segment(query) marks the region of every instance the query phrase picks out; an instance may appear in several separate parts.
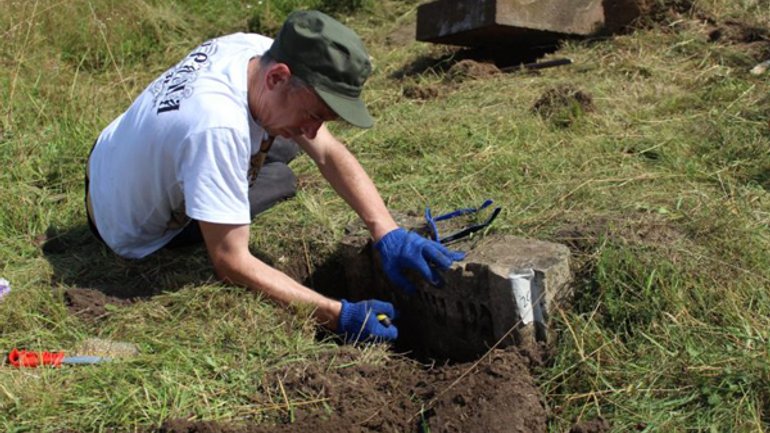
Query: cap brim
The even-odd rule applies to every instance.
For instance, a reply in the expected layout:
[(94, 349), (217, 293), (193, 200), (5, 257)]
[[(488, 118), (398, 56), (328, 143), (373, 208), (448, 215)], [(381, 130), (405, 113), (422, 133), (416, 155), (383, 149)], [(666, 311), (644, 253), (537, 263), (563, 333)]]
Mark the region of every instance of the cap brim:
[(369, 128), (373, 126), (374, 122), (367, 109), (363, 101), (359, 98), (351, 98), (331, 93), (315, 87), (316, 92), (327, 105), (343, 120), (355, 126), (362, 128)]

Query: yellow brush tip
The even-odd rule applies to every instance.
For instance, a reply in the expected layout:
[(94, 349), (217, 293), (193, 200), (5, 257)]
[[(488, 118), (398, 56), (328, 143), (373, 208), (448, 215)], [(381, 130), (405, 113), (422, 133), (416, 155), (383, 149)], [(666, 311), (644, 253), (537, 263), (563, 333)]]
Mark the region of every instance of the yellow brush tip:
[(385, 326), (391, 326), (391, 322), (390, 317), (386, 314), (382, 313), (378, 313), (376, 317), (379, 322)]

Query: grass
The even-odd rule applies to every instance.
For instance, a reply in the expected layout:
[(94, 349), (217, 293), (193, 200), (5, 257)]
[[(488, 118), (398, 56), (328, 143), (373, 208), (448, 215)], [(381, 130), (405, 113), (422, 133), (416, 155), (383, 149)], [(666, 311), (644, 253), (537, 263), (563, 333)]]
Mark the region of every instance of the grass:
[[(574, 58), (574, 66), (452, 82), (439, 69), (397, 79), (391, 77), (421, 57), (438, 59), (447, 50), (415, 42), (388, 44), (388, 36), (416, 20), (411, 2), (345, 2), (332, 11), (363, 35), (376, 66), (365, 95), (378, 124), (368, 131), (333, 125), (371, 174), (392, 210), (419, 210), (427, 204), (438, 211), (478, 204), (490, 196), (505, 209), (493, 231), (571, 243), (576, 274), (574, 306), (554, 314), (556, 358), (537, 375), (552, 412), (551, 431), (566, 431), (577, 420), (603, 416), (611, 421), (614, 431), (763, 431), (770, 428), (770, 318), (770, 124), (770, 80), (747, 73), (759, 56), (746, 43), (725, 39), (709, 43), (703, 13), (724, 26), (730, 20), (768, 28), (768, 2), (694, 1), (692, 13), (610, 39), (565, 43), (554, 56)], [(331, 5), (322, 1), (29, 1), (2, 0), (0, 57), (0, 275), (12, 282), (12, 293), (0, 303), (0, 344), (4, 347), (66, 349), (91, 336), (134, 342), (142, 351), (134, 360), (97, 368), (19, 371), (0, 368), (0, 429), (11, 432), (75, 430), (140, 429), (176, 416), (202, 419), (267, 421), (280, 415), (282, 396), (260, 383), (266, 373), (289, 363), (310, 362), (333, 345), (315, 340), (308, 312), (292, 314), (240, 289), (215, 283), (202, 248), (184, 256), (165, 252), (140, 263), (122, 261), (95, 245), (85, 227), (81, 185), (83, 165), (94, 137), (152, 79), (197, 43), (216, 34), (253, 30), (273, 31), (292, 7)], [(311, 251), (316, 265), (331, 253), (354, 214), (324, 183), (308, 158), (294, 164), (305, 186), (297, 198), (255, 222), (252, 249), (279, 266), (285, 256)], [(113, 284), (157, 294), (129, 307), (113, 307), (106, 318), (93, 324), (67, 313), (61, 291), (91, 284)], [(592, 95), (594, 111), (571, 111), (568, 127), (538, 115), (531, 108), (548, 90), (567, 85)], [(429, 100), (406, 99), (401, 90), (407, 86), (437, 86), (439, 95)], [(47, 232), (64, 246), (56, 253), (43, 253), (36, 239)], [(276, 405), (256, 405), (251, 397), (261, 393)], [(576, 228), (577, 237), (565, 238), (564, 228)]]

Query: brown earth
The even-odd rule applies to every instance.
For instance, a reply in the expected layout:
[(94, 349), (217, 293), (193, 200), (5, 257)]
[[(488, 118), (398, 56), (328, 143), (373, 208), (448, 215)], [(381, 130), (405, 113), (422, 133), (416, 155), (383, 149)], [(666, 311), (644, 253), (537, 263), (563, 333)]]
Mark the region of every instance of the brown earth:
[[(424, 432), (443, 433), (546, 432), (546, 411), (542, 395), (535, 385), (522, 357), (512, 351), (494, 351), (476, 363), (459, 364), (426, 369), (410, 360), (393, 357), (384, 365), (371, 365), (358, 362), (361, 351), (344, 347), (313, 363), (288, 369), (265, 379), (262, 385), (267, 389), (254, 398), (254, 404), (264, 407), (279, 407), (282, 414), (274, 425), (227, 424), (201, 421), (169, 420), (152, 433), (246, 433), (312, 431), (316, 433), (365, 432)], [(278, 386), (286, 392), (285, 401), (263, 401), (264, 395), (281, 395)]]
[[(603, 0), (603, 7), (607, 12), (608, 20), (597, 41), (615, 34), (629, 33), (639, 29), (656, 28), (663, 32), (675, 32), (694, 24), (702, 29), (708, 41), (733, 45), (758, 63), (770, 57), (770, 30), (759, 24), (716, 19), (703, 12), (694, 0)], [(390, 76), (396, 80), (427, 73), (446, 75), (445, 83), (450, 87), (466, 79), (485, 78), (503, 71), (519, 71), (509, 67), (536, 61), (546, 54), (558, 51), (558, 44), (530, 47), (525, 43), (520, 43), (515, 46), (499, 46), (464, 48), (438, 44), (433, 47), (433, 52), (416, 58)], [(401, 45), (409, 34), (403, 25), (387, 37), (394, 38)]]
[(569, 126), (585, 113), (594, 111), (595, 109), (592, 96), (586, 92), (580, 90), (568, 85), (562, 85), (547, 90), (534, 104), (532, 108), (533, 112), (539, 115), (544, 119), (558, 126), (565, 127)]
[(403, 47), (411, 43), (415, 42), (415, 33), (416, 31), (414, 23), (405, 23), (391, 31), (385, 38), (385, 44), (389, 47)]
[(437, 85), (432, 84), (422, 85), (410, 84), (412, 85), (405, 85), (401, 93), (408, 99), (421, 100), (430, 100), (439, 97), (443, 92), (441, 88)]
[(640, 17), (631, 28), (636, 27), (648, 28), (655, 27), (665, 32), (678, 31), (683, 28), (695, 28), (703, 33), (707, 41), (732, 46), (732, 48), (757, 62), (767, 60), (770, 55), (770, 30), (758, 22), (741, 22), (729, 19), (720, 20), (706, 13), (698, 7), (697, 2), (690, 0), (668, 0), (663, 2), (651, 0), (605, 0), (605, 2), (611, 2), (623, 3), (629, 1), (635, 1), (640, 12)]
[(119, 306), (124, 306), (132, 303), (129, 300), (117, 298), (106, 295), (101, 291), (92, 289), (82, 288), (70, 288), (65, 290), (64, 295), (64, 300), (71, 314), (76, 316), (87, 322), (94, 322), (104, 318), (109, 314), (107, 307), (108, 304)]
[(601, 418), (598, 419), (582, 422), (576, 424), (570, 429), (570, 433), (603, 433), (609, 431), (611, 427), (609, 422)]
[(493, 63), (487, 62), (481, 62), (470, 59), (464, 59), (452, 65), (449, 69), (447, 75), (447, 79), (454, 82), (461, 82), (467, 79), (483, 79), (501, 73), (500, 69)]

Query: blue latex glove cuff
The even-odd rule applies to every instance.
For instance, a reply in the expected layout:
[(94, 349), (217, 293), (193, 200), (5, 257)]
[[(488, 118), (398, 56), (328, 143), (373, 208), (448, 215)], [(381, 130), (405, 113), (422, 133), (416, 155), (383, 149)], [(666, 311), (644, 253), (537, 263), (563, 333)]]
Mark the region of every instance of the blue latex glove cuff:
[(408, 293), (412, 293), (417, 290), (413, 283), (408, 280), (402, 272), (406, 269), (411, 269), (418, 272), (424, 279), (434, 285), (440, 284), (441, 280), (438, 270), (447, 270), (454, 261), (462, 260), (466, 255), (462, 252), (449, 250), (438, 242), (427, 239), (413, 232), (409, 232), (402, 228), (397, 228), (388, 233), (375, 243), (374, 247), (380, 254), (384, 271), (391, 282), (400, 287)]
[(361, 341), (390, 341), (395, 340), (398, 336), (398, 331), (395, 325), (391, 324), (386, 324), (378, 320), (377, 316), (382, 314), (386, 315), (389, 319), (395, 319), (396, 312), (392, 304), (377, 300), (369, 300), (352, 303), (342, 298), (341, 302), (342, 306), (338, 326), (338, 334), (343, 337), (346, 343), (353, 343)]

